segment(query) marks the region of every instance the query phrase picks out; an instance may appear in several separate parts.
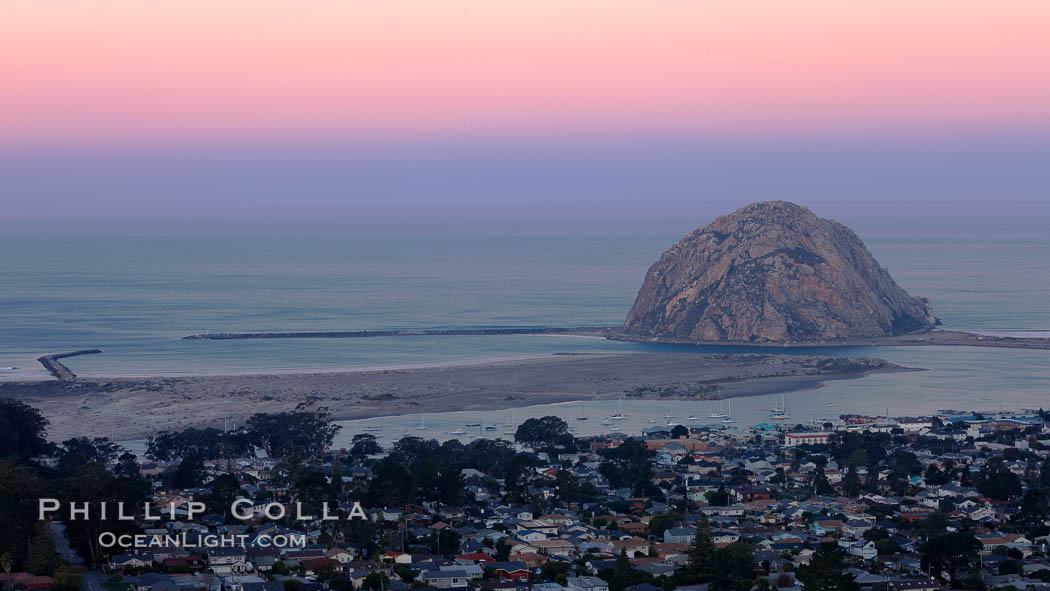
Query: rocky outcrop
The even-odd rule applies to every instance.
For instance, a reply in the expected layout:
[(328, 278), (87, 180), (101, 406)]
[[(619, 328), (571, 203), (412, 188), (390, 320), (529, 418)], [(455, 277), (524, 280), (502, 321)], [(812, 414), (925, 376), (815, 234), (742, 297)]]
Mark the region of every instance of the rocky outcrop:
[(927, 298), (909, 296), (877, 262), (854, 232), (836, 221), (816, 217), (808, 208), (784, 201), (753, 203), (693, 232), (667, 250), (649, 270), (623, 328), (627, 335), (683, 340), (749, 342), (802, 342), (884, 336), (931, 329), (936, 323)]

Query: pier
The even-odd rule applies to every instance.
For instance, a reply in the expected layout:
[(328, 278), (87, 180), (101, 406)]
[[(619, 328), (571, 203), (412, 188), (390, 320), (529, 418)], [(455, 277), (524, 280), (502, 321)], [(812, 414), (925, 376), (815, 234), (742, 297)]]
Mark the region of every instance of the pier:
[(381, 337), (426, 336), (480, 336), (503, 335), (582, 335), (605, 336), (620, 327), (608, 327), (581, 326), (579, 327), (533, 327), (511, 328), (441, 329), (372, 330), (350, 331), (281, 332), (235, 333), (205, 333), (186, 336), (182, 339), (195, 340), (226, 340), (304, 338), (358, 338)]
[(52, 376), (62, 381), (71, 381), (76, 379), (76, 374), (58, 360), (61, 359), (82, 355), (103, 353), (100, 349), (87, 349), (70, 352), (46, 355), (42, 356), (37, 359)]

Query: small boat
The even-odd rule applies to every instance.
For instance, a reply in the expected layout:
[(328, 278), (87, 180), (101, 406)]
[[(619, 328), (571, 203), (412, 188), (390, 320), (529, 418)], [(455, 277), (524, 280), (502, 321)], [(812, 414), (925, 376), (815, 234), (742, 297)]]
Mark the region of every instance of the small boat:
[(617, 425), (613, 425), (610, 429), (610, 431), (620, 431), (620, 427)]
[(478, 422), (473, 422), (471, 423), (466, 423), (465, 426), (470, 427), (480, 427), (482, 423)]
[(486, 426), (485, 429), (485, 431), (494, 431), (496, 430), (496, 426)]
[(786, 420), (791, 417), (787, 414), (786, 400), (782, 394), (779, 406), (775, 399), (771, 411), (771, 420)]
[(990, 396), (986, 394), (981, 396), (980, 395), (980, 400), (985, 401), (990, 400)]
[(690, 415), (686, 417), (686, 420), (700, 420), (701, 418), (698, 414), (696, 409), (696, 405), (694, 401), (693, 407), (693, 411)]
[(455, 435), (461, 435), (466, 434), (466, 431), (462, 428), (456, 428), (451, 431), (450, 434)]
[(727, 416), (725, 412), (723, 412), (723, 403), (720, 392), (719, 395), (719, 408), (717, 412), (710, 413), (708, 418), (716, 419), (721, 418), (726, 418)]
[(622, 400), (621, 396), (619, 400), (619, 405), (618, 412), (608, 417), (613, 420), (623, 420), (626, 418), (626, 414), (623, 411)]
[(611, 425), (612, 423), (611, 417), (606, 417), (602, 419), (601, 424), (604, 425)]
[(418, 430), (425, 430), (428, 428), (425, 424), (424, 418), (422, 415), (420, 418), (420, 425), (415, 428)]
[(583, 406), (581, 402), (580, 409), (580, 414), (576, 418), (577, 421), (584, 421), (589, 419), (586, 415), (585, 408), (584, 410)]
[(721, 421), (725, 424), (731, 424), (737, 422), (731, 418), (731, 399), (728, 404), (728, 409), (725, 418)]

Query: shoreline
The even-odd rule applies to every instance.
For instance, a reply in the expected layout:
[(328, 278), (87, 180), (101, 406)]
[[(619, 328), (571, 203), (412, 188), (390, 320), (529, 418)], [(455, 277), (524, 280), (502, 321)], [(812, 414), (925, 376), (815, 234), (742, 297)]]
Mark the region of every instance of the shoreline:
[(160, 378), (81, 378), (72, 382), (55, 381), (0, 382), (0, 396), (12, 396), (40, 409), (51, 423), (48, 439), (59, 440), (78, 435), (108, 436), (114, 439), (139, 439), (159, 431), (221, 425), (224, 417), (240, 422), (255, 413), (288, 411), (303, 403), (313, 408), (326, 407), (338, 421), (406, 414), (505, 409), (570, 401), (624, 398), (701, 400), (719, 390), (725, 398), (818, 388), (824, 381), (862, 377), (871, 373), (908, 370), (881, 360), (859, 358), (765, 355), (700, 355), (693, 353), (602, 354), (552, 356), (521, 360), (411, 369), (331, 373)]
[(1036, 337), (1014, 337), (946, 330), (935, 330), (927, 332), (912, 333), (890, 336), (866, 338), (791, 342), (765, 342), (711, 341), (642, 336), (616, 332), (608, 334), (606, 339), (619, 341), (661, 344), (674, 344), (710, 346), (771, 348), (856, 347), (931, 346), (962, 346), (1035, 349), (1050, 349), (1050, 338)]
[(574, 336), (601, 338), (616, 341), (662, 344), (676, 344), (741, 347), (780, 348), (918, 346), (969, 346), (1037, 349), (1050, 349), (1050, 337), (1015, 336), (947, 330), (936, 330), (887, 336), (809, 341), (769, 342), (734, 341), (714, 341), (635, 335), (621, 332), (618, 326), (574, 326), (570, 327), (518, 327), (459, 329), (410, 329), (343, 331), (207, 333), (184, 336), (182, 340), (230, 340), (328, 338), (334, 339), (425, 336), (462, 336), (525, 335)]

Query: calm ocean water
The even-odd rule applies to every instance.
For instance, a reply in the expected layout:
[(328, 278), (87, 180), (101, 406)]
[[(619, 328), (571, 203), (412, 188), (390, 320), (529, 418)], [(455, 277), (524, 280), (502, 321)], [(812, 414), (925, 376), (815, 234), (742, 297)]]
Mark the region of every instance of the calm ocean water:
[[(378, 338), (350, 340), (186, 341), (181, 336), (206, 331), (269, 331), (561, 325), (615, 325), (623, 321), (646, 269), (677, 235), (517, 235), (261, 238), (244, 237), (52, 238), (38, 240), (0, 238), (0, 378), (47, 377), (34, 359), (42, 354), (97, 346), (105, 353), (71, 359), (67, 365), (83, 376), (269, 372), (427, 365), (486, 359), (505, 359), (575, 351), (710, 351), (719, 349), (612, 343), (592, 338), (535, 336)], [(909, 292), (930, 297), (946, 328), (993, 333), (1050, 333), (1050, 241), (1035, 235), (932, 237), (918, 234), (908, 237), (863, 236), (875, 256)], [(819, 392), (859, 411), (877, 411), (891, 405), (900, 413), (954, 407), (973, 408), (980, 396), (994, 394), (994, 404), (1049, 406), (1050, 352), (965, 348), (861, 348), (800, 351), (847, 355), (871, 355), (933, 371), (833, 382)], [(738, 404), (741, 408), (767, 409), (771, 401), (758, 397)], [(805, 412), (802, 394), (794, 394), (800, 414)]]

